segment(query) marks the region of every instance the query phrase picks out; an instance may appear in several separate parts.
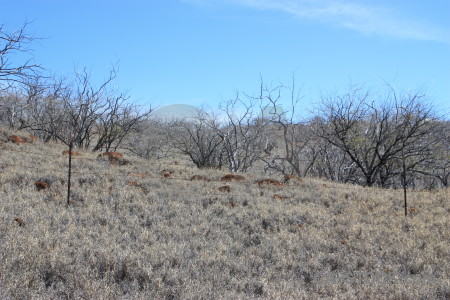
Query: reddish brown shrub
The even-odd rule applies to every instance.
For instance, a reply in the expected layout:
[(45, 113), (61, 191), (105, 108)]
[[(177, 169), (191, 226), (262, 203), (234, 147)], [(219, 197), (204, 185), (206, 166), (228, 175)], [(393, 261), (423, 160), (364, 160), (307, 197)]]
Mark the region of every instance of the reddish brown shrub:
[(65, 150), (61, 153), (64, 155), (71, 153), (72, 156), (81, 156), (81, 153), (75, 151)]
[(50, 184), (46, 182), (42, 181), (36, 181), (35, 184), (36, 187), (38, 191), (39, 191), (50, 188)]
[(280, 186), (281, 186), (284, 184), (276, 180), (272, 179), (263, 179), (258, 181), (257, 182), (259, 186), (267, 185)]
[(245, 179), (245, 177), (241, 175), (231, 174), (227, 174), (221, 178), (221, 181), (231, 182), (234, 181), (244, 181)]
[(303, 179), (295, 175), (285, 175), (283, 178), (283, 182), (286, 184), (296, 183), (300, 183), (303, 182)]
[(19, 136), (15, 135), (12, 135), (8, 137), (8, 140), (16, 144), (21, 144), (26, 143), (26, 140), (23, 138)]
[(210, 182), (212, 180), (204, 176), (200, 175), (195, 175), (191, 177), (190, 180), (193, 181), (195, 180), (204, 181)]
[(228, 192), (228, 194), (231, 190), (230, 186), (227, 185), (219, 187), (219, 191), (224, 192)]
[(25, 223), (23, 219), (19, 218), (17, 218), (13, 219), (17, 222), (20, 227), (24, 227), (25, 225)]

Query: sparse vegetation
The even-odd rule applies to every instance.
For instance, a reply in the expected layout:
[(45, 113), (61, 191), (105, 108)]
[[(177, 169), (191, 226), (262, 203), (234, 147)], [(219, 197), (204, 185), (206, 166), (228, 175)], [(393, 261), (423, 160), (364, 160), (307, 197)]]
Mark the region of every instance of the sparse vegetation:
[[(407, 218), (403, 217), (402, 194), (396, 190), (360, 187), (307, 178), (284, 185), (259, 186), (256, 182), (264, 178), (254, 173), (246, 173), (245, 180), (228, 182), (229, 189), (222, 189), (224, 172), (212, 169), (197, 170), (189, 161), (178, 160), (176, 164), (171, 159), (145, 160), (123, 153), (130, 163), (126, 165), (113, 165), (109, 161), (97, 159), (97, 154), (80, 151), (82, 155), (73, 158), (73, 197), (70, 207), (65, 203), (67, 158), (62, 152), (66, 149), (62, 144), (36, 142), (32, 144), (16, 144), (3, 139), (0, 148), (0, 254), (2, 263), (0, 269), (0, 299), (245, 299), (299, 299), (322, 298), (347, 299), (369, 298), (374, 299), (395, 298), (410, 299), (425, 298), (448, 299), (450, 295), (450, 255), (448, 245), (450, 238), (449, 190), (410, 192), (411, 211)], [(35, 181), (48, 182), (50, 187), (37, 191)], [(195, 174), (210, 178), (210, 182), (190, 180)], [(161, 176), (163, 170), (170, 170), (170, 178)]]

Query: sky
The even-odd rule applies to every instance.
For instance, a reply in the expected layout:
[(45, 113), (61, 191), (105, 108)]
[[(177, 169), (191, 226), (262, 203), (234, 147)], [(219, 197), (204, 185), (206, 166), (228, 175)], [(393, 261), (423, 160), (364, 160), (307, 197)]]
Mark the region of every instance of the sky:
[(34, 60), (58, 76), (64, 76), (85, 68), (90, 71), (95, 82), (104, 80), (113, 66), (117, 64), (119, 71), (115, 84), (137, 104), (156, 107), (181, 103), (216, 108), (219, 102), (234, 98), (237, 91), (257, 95), (261, 78), (268, 85), (291, 84), (293, 78), (303, 97), (301, 105), (304, 110), (311, 109), (323, 94), (341, 92), (350, 84), (363, 84), (371, 89), (382, 89), (386, 82), (405, 93), (422, 89), (439, 110), (450, 112), (450, 0), (444, 0), (244, 0), (15, 0), (0, 0), (0, 23), (12, 31), (28, 21), (27, 32), (41, 39), (30, 46)]

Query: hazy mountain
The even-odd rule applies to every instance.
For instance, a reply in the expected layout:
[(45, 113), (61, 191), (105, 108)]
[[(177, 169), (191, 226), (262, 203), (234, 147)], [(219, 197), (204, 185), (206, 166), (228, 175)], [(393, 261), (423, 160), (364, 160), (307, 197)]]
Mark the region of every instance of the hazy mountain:
[(205, 117), (209, 118), (206, 113), (202, 110), (194, 106), (185, 104), (173, 104), (171, 105), (164, 106), (152, 112), (150, 116), (156, 119), (167, 122), (174, 121), (192, 121), (192, 122), (196, 120), (200, 117)]

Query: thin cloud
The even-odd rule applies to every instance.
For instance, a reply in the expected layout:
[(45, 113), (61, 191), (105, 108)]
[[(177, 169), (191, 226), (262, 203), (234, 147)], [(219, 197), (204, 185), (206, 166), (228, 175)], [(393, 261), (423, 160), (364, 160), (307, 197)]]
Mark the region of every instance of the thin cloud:
[(191, 3), (200, 4), (222, 3), (249, 7), (262, 10), (273, 10), (285, 12), (301, 19), (307, 19), (317, 21), (352, 30), (368, 35), (376, 35), (397, 38), (430, 41), (436, 41), (450, 43), (450, 32), (448, 31), (415, 21), (401, 16), (401, 12), (391, 10), (386, 7), (365, 5), (354, 2), (338, 0), (211, 0), (207, 1), (203, 0), (184, 0)]

